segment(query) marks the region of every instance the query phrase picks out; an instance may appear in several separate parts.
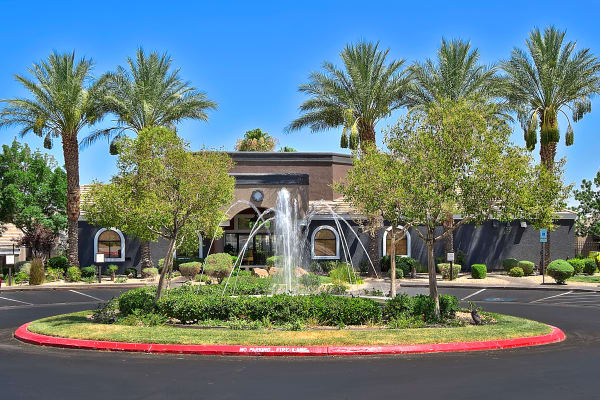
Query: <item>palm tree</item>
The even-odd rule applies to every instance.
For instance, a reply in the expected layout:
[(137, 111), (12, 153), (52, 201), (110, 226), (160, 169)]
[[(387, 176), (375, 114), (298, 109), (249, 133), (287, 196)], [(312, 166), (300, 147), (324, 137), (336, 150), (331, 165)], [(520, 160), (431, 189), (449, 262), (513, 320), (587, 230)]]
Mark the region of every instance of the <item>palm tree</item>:
[[(184, 119), (208, 120), (207, 110), (217, 108), (216, 103), (208, 99), (205, 93), (198, 91), (187, 82), (183, 81), (179, 75), (179, 69), (171, 70), (172, 59), (166, 54), (152, 52), (147, 56), (141, 48), (137, 50), (135, 59), (127, 58), (128, 68), (119, 66), (115, 72), (105, 74), (101, 79), (107, 90), (104, 100), (107, 110), (117, 116), (116, 124), (105, 129), (97, 130), (82, 140), (81, 146), (85, 147), (101, 138), (111, 139), (110, 150), (111, 154), (118, 153), (118, 139), (130, 131), (136, 134), (145, 128), (158, 127), (166, 127), (174, 129), (176, 124)], [(152, 267), (153, 265), (148, 241), (141, 241), (141, 268)]]
[(473, 97), (479, 97), (487, 100), (498, 97), (501, 93), (501, 83), (495, 66), (486, 66), (478, 63), (480, 55), (477, 49), (471, 50), (470, 42), (459, 40), (446, 41), (442, 38), (442, 44), (437, 53), (437, 61), (428, 59), (423, 63), (414, 63), (409, 69), (413, 81), (407, 99), (408, 108), (423, 108), (443, 100), (457, 101), (461, 99)]
[[(379, 51), (379, 43), (359, 42), (360, 43), (347, 45), (340, 55), (344, 65), (344, 70), (340, 69), (328, 62), (323, 63), (323, 72), (311, 72), (308, 83), (299, 86), (299, 91), (312, 96), (299, 107), (303, 114), (289, 125), (287, 130), (292, 132), (308, 126), (314, 132), (343, 126), (342, 147), (356, 148), (359, 143), (362, 148), (368, 144), (376, 142), (375, 126), (379, 120), (388, 116), (392, 111), (404, 106), (408, 80), (406, 71), (402, 69), (404, 60), (386, 62), (389, 50)], [(348, 127), (352, 131), (350, 143), (345, 135)]]
[[(476, 97), (488, 101), (498, 98), (502, 92), (501, 82), (495, 66), (486, 66), (478, 63), (480, 55), (477, 49), (471, 50), (471, 43), (460, 40), (447, 41), (443, 39), (437, 54), (437, 60), (428, 59), (423, 63), (415, 62), (409, 69), (412, 80), (406, 103), (410, 109), (424, 109), (441, 101), (449, 100), (454, 102), (463, 99)], [(445, 253), (454, 253), (453, 235), (449, 235), (445, 240)], [(450, 229), (454, 223), (453, 213), (450, 209), (444, 224), (444, 229)]]
[(247, 131), (242, 139), (238, 140), (238, 141), (235, 147), (236, 151), (253, 151), (268, 152), (273, 151), (276, 145), (277, 141), (276, 139), (270, 136), (267, 132), (263, 132), (260, 128), (257, 128), (252, 130)]
[[(539, 130), (541, 163), (550, 170), (554, 168), (557, 144), (560, 139), (558, 120), (559, 113), (565, 117), (568, 125), (565, 134), (565, 142), (568, 147), (573, 144), (574, 134), (571, 122), (566, 112), (571, 111), (573, 122), (577, 122), (587, 113), (591, 111), (591, 96), (600, 91), (600, 64), (588, 48), (575, 52), (576, 42), (571, 41), (564, 43), (565, 31), (560, 31), (553, 27), (547, 27), (543, 33), (537, 28), (532, 30), (526, 43), (528, 52), (514, 47), (510, 59), (501, 63), (501, 68), (506, 72), (506, 95), (509, 107), (515, 111), (523, 129), (527, 148), (532, 151), (536, 146)], [(550, 258), (550, 235), (548, 235), (545, 258), (542, 254), (542, 262), (547, 263)]]
[(30, 93), (32, 98), (19, 98), (4, 100), (5, 106), (0, 112), (0, 126), (21, 126), (20, 137), (32, 132), (44, 139), (44, 147), (51, 148), (53, 139), (61, 138), (67, 179), (68, 257), (69, 265), (78, 266), (78, 220), (80, 212), (79, 157), (78, 134), (84, 127), (95, 124), (106, 112), (102, 102), (103, 88), (99, 82), (93, 82), (91, 77), (92, 61), (84, 58), (76, 62), (74, 53), (60, 54), (53, 52), (46, 60), (32, 66), (29, 70), (34, 79), (29, 79), (21, 75), (14, 76)]

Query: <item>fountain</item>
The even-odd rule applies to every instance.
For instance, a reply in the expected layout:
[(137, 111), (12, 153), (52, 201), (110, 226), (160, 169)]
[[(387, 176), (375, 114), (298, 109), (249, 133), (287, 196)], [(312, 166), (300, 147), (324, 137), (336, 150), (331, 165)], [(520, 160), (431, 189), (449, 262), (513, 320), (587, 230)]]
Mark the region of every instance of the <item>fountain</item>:
[[(303, 219), (299, 219), (297, 200), (292, 198), (287, 188), (282, 188), (278, 194), (275, 208), (267, 209), (261, 213), (253, 206), (257, 212), (257, 222), (251, 230), (247, 240), (238, 254), (238, 258), (225, 284), (223, 292), (224, 294), (235, 270), (240, 268), (246, 251), (250, 242), (263, 226), (272, 221), (274, 222), (275, 265), (277, 269), (275, 291), (291, 294), (300, 294), (300, 288), (298, 282), (298, 268), (307, 267), (308, 250), (309, 243), (308, 236), (308, 227), (313, 218), (317, 215), (317, 209), (311, 208)], [(352, 259), (349, 246), (340, 221), (346, 224), (354, 235), (365, 253), (371, 266), (375, 272), (373, 263), (359, 237), (348, 221), (341, 217), (324, 201), (314, 203), (317, 205), (324, 205), (334, 221), (339, 234), (344, 257), (348, 263), (348, 270), (349, 276), (354, 276), (353, 271)], [(273, 215), (265, 219), (268, 214)]]

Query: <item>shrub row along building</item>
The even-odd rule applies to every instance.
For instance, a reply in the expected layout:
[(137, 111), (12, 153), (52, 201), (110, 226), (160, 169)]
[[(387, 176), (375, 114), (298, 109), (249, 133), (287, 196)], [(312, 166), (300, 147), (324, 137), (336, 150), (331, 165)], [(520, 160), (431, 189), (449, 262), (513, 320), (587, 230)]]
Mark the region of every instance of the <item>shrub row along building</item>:
[[(307, 255), (311, 262), (329, 260), (348, 261), (341, 242), (345, 238), (354, 267), (368, 259), (358, 240), (368, 249), (370, 240), (375, 240), (379, 257), (389, 253), (388, 225), (374, 238), (362, 230), (359, 223), (361, 217), (330, 186), (344, 179), (348, 170), (352, 167), (352, 156), (348, 154), (300, 152), (230, 152), (236, 166), (230, 172), (236, 178), (235, 201), (228, 214), (229, 219), (222, 222), (224, 236), (211, 244), (211, 239), (198, 234), (198, 248), (192, 253), (178, 253), (177, 258), (205, 257), (210, 252), (227, 252), (237, 255), (248, 239), (251, 231), (257, 221), (257, 213), (276, 206), (277, 193), (285, 187), (298, 204), (298, 216), (314, 215), (304, 228), (309, 244)], [(455, 251), (464, 254), (463, 264), (466, 269), (473, 263), (484, 263), (491, 269), (502, 269), (502, 260), (509, 257), (537, 262), (540, 257), (539, 231), (532, 228), (524, 221), (517, 220), (507, 223), (490, 220), (479, 226), (464, 224), (454, 232)], [(115, 229), (100, 229), (87, 223), (83, 214), (79, 223), (79, 243), (80, 265), (93, 265), (95, 253), (104, 253), (105, 263), (116, 264), (124, 269), (138, 265), (140, 258), (139, 241)], [(574, 212), (566, 211), (558, 214), (556, 220), (557, 230), (552, 233), (551, 258), (573, 258), (575, 251)], [(274, 251), (273, 226), (268, 224), (250, 240), (242, 261), (244, 267), (263, 266)], [(411, 227), (404, 239), (397, 246), (396, 253), (414, 258), (426, 265), (426, 246)], [(155, 263), (166, 254), (166, 243), (160, 240), (150, 246)], [(435, 256), (444, 256), (443, 242), (438, 242)], [(348, 222), (337, 225), (331, 210)], [(86, 186), (82, 186), (82, 197), (86, 196)], [(454, 220), (461, 220), (458, 214)]]

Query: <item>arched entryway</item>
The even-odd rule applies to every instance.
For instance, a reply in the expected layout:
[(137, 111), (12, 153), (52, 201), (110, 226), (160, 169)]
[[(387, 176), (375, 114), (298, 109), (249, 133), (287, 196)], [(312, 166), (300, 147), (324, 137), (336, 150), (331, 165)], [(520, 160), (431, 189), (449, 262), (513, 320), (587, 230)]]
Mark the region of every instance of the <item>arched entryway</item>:
[[(232, 255), (237, 256), (248, 241), (248, 245), (241, 261), (241, 265), (246, 266), (262, 266), (266, 264), (266, 259), (274, 254), (274, 248), (272, 223), (268, 222), (261, 226), (251, 239), (250, 234), (257, 225), (262, 223), (258, 218), (256, 211), (250, 207), (241, 211), (230, 219), (228, 225), (222, 226), (224, 230), (223, 241), (223, 251)], [(261, 213), (265, 209), (259, 209)], [(269, 215), (263, 218), (268, 219)]]

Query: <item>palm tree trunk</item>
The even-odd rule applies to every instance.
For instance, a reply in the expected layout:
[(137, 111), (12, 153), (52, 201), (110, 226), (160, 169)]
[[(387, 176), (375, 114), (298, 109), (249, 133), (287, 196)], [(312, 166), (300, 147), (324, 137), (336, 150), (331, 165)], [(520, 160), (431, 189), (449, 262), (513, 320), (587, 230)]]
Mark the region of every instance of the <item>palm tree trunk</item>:
[(67, 204), (66, 204), (68, 223), (67, 237), (67, 257), (70, 266), (79, 266), (78, 249), (78, 221), (80, 213), (80, 198), (79, 175), (79, 146), (76, 134), (65, 134), (62, 135), (63, 152), (67, 181)]
[[(553, 142), (548, 143), (548, 144), (540, 146), (540, 159), (542, 164), (549, 170), (553, 170), (555, 160), (557, 143)], [(551, 254), (550, 250), (551, 246), (551, 233), (548, 229), (547, 236), (547, 241), (545, 246), (541, 243), (540, 244), (541, 247), (540, 251), (543, 255), (542, 257), (543, 263), (546, 267), (550, 263), (551, 259)], [(542, 249), (545, 247), (545, 251)]]
[[(444, 240), (445, 250), (446, 253), (454, 253), (454, 249), (453, 234), (449, 234)], [(443, 228), (444, 232), (445, 232), (453, 228), (454, 222), (454, 217), (452, 213), (448, 213), (444, 222), (443, 223)]]
[(141, 271), (145, 268), (150, 268), (154, 267), (154, 266), (151, 254), (150, 246), (150, 242), (148, 241), (142, 241), (140, 244), (140, 250), (141, 254), (140, 263), (140, 271)]
[(379, 256), (378, 247), (379, 236), (378, 233), (379, 231), (377, 230), (370, 236), (368, 244), (368, 249), (369, 257), (371, 260), (376, 271), (369, 271), (375, 276), (381, 276), (381, 265), (380, 261), (381, 257)]
[(363, 151), (366, 147), (370, 144), (376, 145), (375, 125), (371, 123), (363, 123), (362, 120), (359, 120), (358, 126), (358, 130), (360, 141), (360, 146)]

